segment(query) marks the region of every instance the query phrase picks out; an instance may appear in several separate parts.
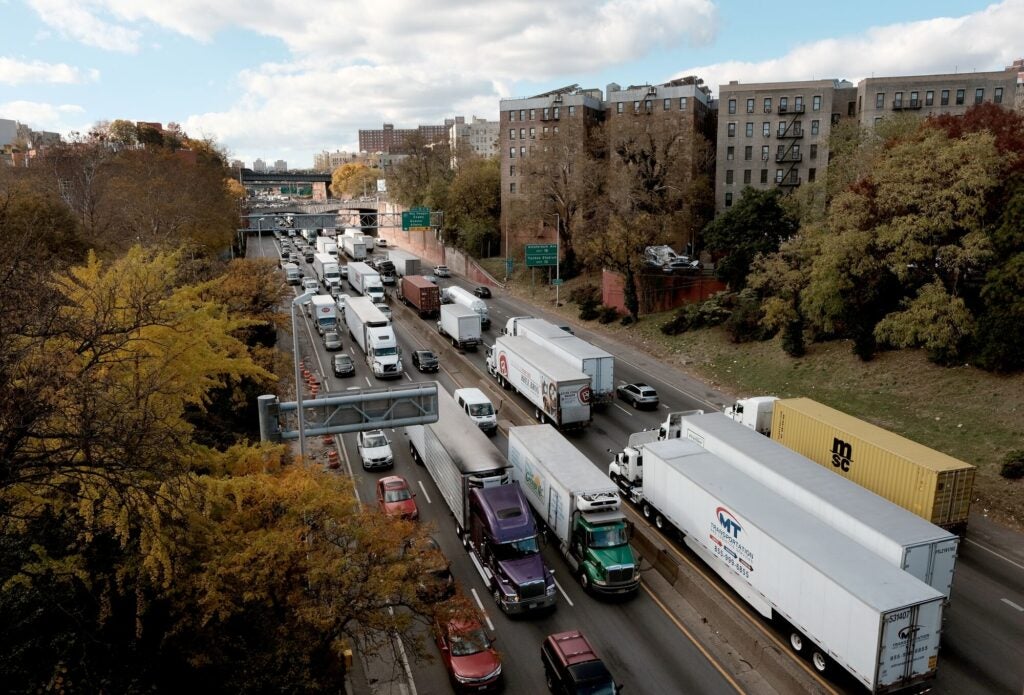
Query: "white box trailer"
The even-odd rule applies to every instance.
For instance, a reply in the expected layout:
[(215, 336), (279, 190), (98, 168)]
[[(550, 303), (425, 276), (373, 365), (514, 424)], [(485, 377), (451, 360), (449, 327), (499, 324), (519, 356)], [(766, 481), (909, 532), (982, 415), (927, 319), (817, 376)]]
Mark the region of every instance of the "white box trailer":
[(339, 265), (336, 257), (328, 253), (324, 252), (314, 254), (313, 266), (315, 275), (320, 282), (329, 290), (332, 285), (341, 285), (341, 277)]
[(409, 275), (421, 275), (421, 263), (420, 258), (408, 252), (396, 249), (391, 249), (387, 251), (388, 259), (394, 264), (396, 273), (398, 277), (403, 277)]
[(779, 616), (791, 625), (791, 645), (812, 650), (812, 664), (824, 672), (834, 660), (872, 692), (889, 692), (934, 677), (937, 666), (944, 595), (892, 565), (835, 529), (817, 523), (817, 519), (743, 472), (724, 463), (692, 441), (674, 439), (644, 445), (643, 501), (685, 535), (685, 543), (765, 618)]
[(437, 329), (440, 334), (447, 337), (451, 341), (452, 345), (460, 349), (470, 349), (475, 350), (480, 343), (482, 334), (480, 317), (476, 312), (457, 304), (445, 304), (440, 307), (440, 317), (437, 323)]
[(545, 349), (524, 337), (501, 336), (496, 339), (494, 346), (488, 349), (487, 360), (488, 372), (497, 379), (503, 388), (510, 388), (525, 396), (535, 407), (535, 415), (540, 422), (549, 421), (559, 428), (579, 428), (589, 425), (591, 418), (590, 404), (591, 398), (590, 377), (549, 353)]
[(487, 305), (483, 299), (477, 297), (468, 291), (458, 286), (452, 285), (443, 290), (448, 299), (455, 304), (460, 305), (477, 313), (480, 317), (481, 329), (488, 330), (491, 322)]
[(334, 238), (324, 236), (316, 237), (316, 249), (318, 253), (322, 253), (329, 254), (336, 259), (338, 252), (337, 244)]
[(572, 366), (591, 376), (592, 405), (605, 405), (615, 400), (614, 355), (574, 335), (543, 319), (531, 318), (520, 318), (514, 322), (510, 320), (506, 329), (507, 334), (526, 337), (543, 346)]
[(390, 322), (371, 300), (365, 297), (349, 297), (344, 304), (344, 315), (350, 333), (357, 344), (364, 353), (366, 361), (374, 375), (379, 378), (398, 378), (404, 373), (400, 347)]
[(849, 480), (835, 474), (803, 456), (720, 413), (692, 413), (679, 417), (669, 416), (667, 435), (692, 440), (726, 463), (740, 470), (823, 522), (940, 592), (948, 599), (951, 591), (959, 539), (954, 535)]
[(356, 261), (361, 261), (365, 259), (367, 255), (367, 248), (362, 236), (349, 235), (346, 230), (346, 235), (341, 238), (342, 247), (346, 256)]
[(311, 313), (317, 330), (321, 335), (327, 331), (336, 329), (337, 324), (337, 306), (334, 298), (328, 295), (323, 295), (317, 294), (311, 298)]
[(353, 262), (348, 264), (347, 280), (355, 291), (369, 298), (376, 303), (383, 301), (384, 289), (379, 273), (364, 262)]

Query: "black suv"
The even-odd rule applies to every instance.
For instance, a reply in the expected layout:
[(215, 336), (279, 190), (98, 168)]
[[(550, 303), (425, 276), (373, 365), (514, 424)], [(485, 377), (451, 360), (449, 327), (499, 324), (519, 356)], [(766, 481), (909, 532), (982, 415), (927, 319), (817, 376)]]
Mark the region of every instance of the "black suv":
[(615, 683), (610, 673), (581, 632), (575, 630), (550, 635), (545, 639), (541, 651), (541, 658), (545, 673), (547, 686), (551, 692), (568, 695), (579, 693), (586, 693), (590, 695), (614, 695), (622, 690), (622, 686)]
[(437, 372), (439, 368), (439, 362), (437, 357), (431, 350), (417, 350), (412, 352), (412, 361), (414, 366), (421, 372)]

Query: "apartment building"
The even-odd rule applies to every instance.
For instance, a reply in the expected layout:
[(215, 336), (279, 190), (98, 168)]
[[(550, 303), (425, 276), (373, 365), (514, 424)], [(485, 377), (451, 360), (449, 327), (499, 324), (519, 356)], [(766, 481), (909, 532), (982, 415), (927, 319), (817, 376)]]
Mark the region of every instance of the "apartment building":
[(856, 117), (857, 88), (845, 79), (744, 84), (733, 81), (720, 87), (715, 180), (716, 211), (720, 212), (732, 206), (744, 188), (750, 186), (756, 189), (779, 187), (790, 190), (806, 182), (813, 182), (823, 174), (828, 161), (828, 142), (832, 126), (842, 119)]
[(449, 130), (449, 143), (452, 154), (452, 168), (459, 166), (457, 159), (460, 152), (466, 151), (471, 152), (480, 157), (490, 158), (496, 156), (499, 150), (499, 132), (500, 124), (496, 121), (490, 121), (472, 116), (470, 123), (460, 122), (454, 123)]
[(287, 162), (284, 160), (276, 160), (271, 171), (284, 173), (288, 171)]
[(382, 129), (376, 130), (359, 130), (359, 150), (364, 152), (401, 153), (407, 138), (416, 133), (420, 134), (428, 143), (432, 143), (447, 140), (450, 128), (456, 124), (462, 124), (465, 120), (463, 116), (446, 119), (443, 125), (421, 125), (414, 129), (395, 129), (393, 124), (384, 123)]
[(684, 127), (692, 127), (694, 131), (706, 137), (709, 142), (715, 142), (715, 105), (710, 91), (699, 78), (688, 76), (658, 85), (633, 85), (624, 89), (615, 83), (608, 83), (604, 103), (605, 121), (610, 125), (609, 132), (613, 132), (617, 124), (624, 124), (637, 117), (664, 119), (671, 118)]
[(259, 173), (266, 173), (267, 167), (265, 161), (260, 158), (254, 160), (252, 168), (254, 172)]

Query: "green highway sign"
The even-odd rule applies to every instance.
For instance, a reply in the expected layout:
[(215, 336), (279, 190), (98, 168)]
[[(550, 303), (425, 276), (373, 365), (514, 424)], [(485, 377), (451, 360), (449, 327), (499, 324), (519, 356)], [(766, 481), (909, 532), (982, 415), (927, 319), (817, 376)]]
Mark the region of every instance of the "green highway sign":
[(526, 267), (531, 267), (552, 266), (557, 265), (558, 252), (558, 248), (557, 244), (527, 244), (525, 247), (525, 263)]
[(554, 278), (556, 279), (552, 279), (551, 284), (556, 286), (561, 285), (563, 284), (563, 280), (560, 278)]
[(505, 263), (506, 270), (506, 274), (510, 275), (513, 271), (514, 265), (514, 260), (511, 258), (506, 258)]
[(429, 208), (423, 207), (414, 207), (408, 211), (402, 212), (402, 229), (407, 231), (411, 228), (429, 228), (431, 214)]

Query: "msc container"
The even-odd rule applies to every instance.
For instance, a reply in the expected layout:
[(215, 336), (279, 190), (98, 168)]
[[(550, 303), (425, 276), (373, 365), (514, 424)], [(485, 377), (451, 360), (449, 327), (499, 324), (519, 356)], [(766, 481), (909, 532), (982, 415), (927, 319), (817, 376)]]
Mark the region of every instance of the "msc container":
[(960, 535), (966, 530), (975, 474), (974, 466), (807, 398), (781, 399), (774, 404), (771, 438), (827, 468), (935, 524)]

